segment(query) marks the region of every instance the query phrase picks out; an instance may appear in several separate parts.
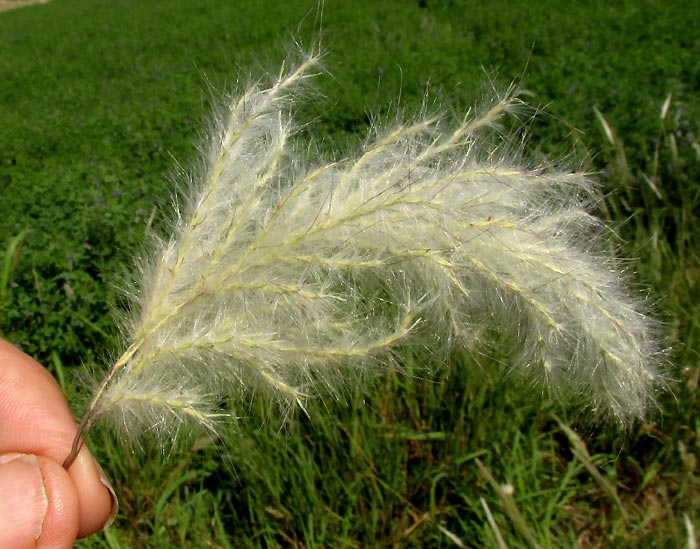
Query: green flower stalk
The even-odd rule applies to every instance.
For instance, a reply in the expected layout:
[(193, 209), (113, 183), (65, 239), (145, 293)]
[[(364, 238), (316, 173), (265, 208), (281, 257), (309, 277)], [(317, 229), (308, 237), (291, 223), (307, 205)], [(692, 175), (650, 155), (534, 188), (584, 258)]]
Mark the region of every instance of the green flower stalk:
[(589, 212), (595, 205), (594, 183), (584, 174), (526, 166), (493, 130), (503, 116), (522, 107), (514, 93), (496, 99), (449, 130), (445, 118), (436, 115), (384, 130), (376, 129), (357, 157), (314, 166), (290, 142), (296, 128), (290, 113), (318, 61), (310, 55), (267, 88), (253, 86), (232, 100), (215, 118), (200, 172), (187, 182), (187, 196), (177, 209), (171, 235), (156, 240), (155, 250), (140, 263), (136, 284), (129, 292), (133, 311), (124, 331), (124, 350), (99, 385), (81, 423), (74, 446), (64, 465), (68, 468), (95, 421), (107, 415), (129, 435), (148, 431), (167, 439), (185, 423), (214, 431), (229, 418), (221, 403), (237, 403), (254, 391), (266, 395), (285, 415), (304, 408), (309, 398), (327, 395), (340, 398), (346, 385), (397, 362), (398, 348), (407, 345), (430, 345), (436, 352), (479, 345), (486, 325), (512, 339), (513, 367), (542, 380), (545, 387), (624, 422), (644, 416), (660, 378), (654, 322), (645, 315), (643, 301), (630, 296), (617, 261), (607, 255), (599, 241), (606, 228)]

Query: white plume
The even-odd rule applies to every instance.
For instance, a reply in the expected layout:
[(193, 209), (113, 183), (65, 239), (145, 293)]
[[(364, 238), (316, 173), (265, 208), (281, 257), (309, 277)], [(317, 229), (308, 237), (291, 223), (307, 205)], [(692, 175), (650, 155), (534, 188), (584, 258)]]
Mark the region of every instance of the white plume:
[(653, 321), (645, 315), (640, 301), (630, 296), (616, 260), (605, 255), (597, 242), (604, 227), (589, 213), (595, 201), (594, 185), (585, 174), (527, 167), (506, 147), (494, 145), (493, 130), (500, 118), (521, 105), (512, 94), (496, 100), (447, 131), (445, 118), (431, 117), (378, 132), (355, 158), (314, 166), (289, 143), (295, 128), (290, 113), (318, 59), (310, 55), (267, 88), (252, 86), (220, 112), (207, 145), (203, 171), (191, 180), (189, 197), (176, 218), (171, 235), (160, 240), (154, 253), (143, 263), (139, 281), (131, 294), (134, 312), (125, 337), (126, 350), (110, 370), (88, 408), (80, 431), (84, 435), (99, 417), (109, 415), (130, 432), (152, 430), (168, 435), (186, 420), (214, 430), (223, 417), (218, 405), (224, 400), (238, 401), (250, 391), (261, 391), (284, 410), (303, 407), (309, 397), (341, 394), (344, 384), (394, 361), (397, 348), (407, 344), (431, 345), (436, 350), (479, 345), (484, 326), (491, 326), (512, 340), (513, 366), (541, 380), (546, 386), (624, 422), (644, 415), (660, 377)]

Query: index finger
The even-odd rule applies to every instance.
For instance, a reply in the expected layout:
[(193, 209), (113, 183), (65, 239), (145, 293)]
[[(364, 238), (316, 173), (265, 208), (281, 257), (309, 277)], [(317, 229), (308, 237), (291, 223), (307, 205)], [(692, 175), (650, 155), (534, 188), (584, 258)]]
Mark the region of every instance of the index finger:
[[(38, 363), (9, 343), (0, 338), (0, 454), (17, 452), (42, 456), (60, 464), (68, 454), (77, 431), (76, 425), (66, 400), (58, 385), (49, 372)], [(110, 516), (113, 496), (107, 486), (103, 473), (92, 457), (87, 447), (83, 446), (78, 457), (68, 472), (78, 493), (80, 522), (79, 531), (81, 537), (101, 529)]]

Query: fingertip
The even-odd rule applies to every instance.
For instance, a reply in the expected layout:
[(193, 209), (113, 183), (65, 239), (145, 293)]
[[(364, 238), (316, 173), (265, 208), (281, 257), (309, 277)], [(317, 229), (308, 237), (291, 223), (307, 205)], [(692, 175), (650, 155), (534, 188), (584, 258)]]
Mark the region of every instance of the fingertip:
[(0, 492), (2, 496), (0, 503), (0, 546), (21, 549), (27, 547), (60, 549), (73, 547), (78, 533), (79, 519), (79, 502), (77, 492), (69, 475), (56, 463), (46, 458), (29, 454), (15, 453), (0, 455)]
[[(73, 493), (77, 495), (79, 503), (65, 507), (64, 512), (71, 510), (78, 513), (78, 517), (74, 522), (78, 525), (77, 535), (83, 537), (100, 530), (113, 521), (117, 508), (114, 492), (101, 469), (96, 464), (87, 447), (83, 447), (75, 461), (67, 471), (58, 464), (67, 456), (76, 432), (75, 422), (64, 396), (50, 373), (38, 363), (4, 340), (0, 339), (0, 423), (3, 427), (0, 439), (0, 455), (11, 453), (39, 456), (43, 468), (51, 472), (51, 479), (56, 481), (56, 495), (67, 495), (62, 483), (69, 482)], [(56, 504), (62, 504), (63, 500), (58, 498)]]
[(84, 537), (108, 527), (115, 519), (118, 509), (118, 504), (116, 494), (102, 469), (92, 456), (87, 447), (83, 447), (78, 456), (68, 471), (75, 485), (81, 487), (80, 498), (80, 509), (78, 537)]
[(46, 489), (49, 505), (42, 532), (37, 547), (56, 548), (72, 548), (79, 534), (81, 507), (78, 493), (70, 476), (61, 465), (49, 459), (42, 457), (38, 457)]

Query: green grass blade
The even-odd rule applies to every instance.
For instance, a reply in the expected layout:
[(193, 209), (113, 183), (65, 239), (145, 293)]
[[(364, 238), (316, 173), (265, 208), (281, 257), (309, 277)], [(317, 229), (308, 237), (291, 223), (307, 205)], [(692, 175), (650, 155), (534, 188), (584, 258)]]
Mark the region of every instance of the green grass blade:
[(4, 303), (8, 292), (11, 275), (19, 260), (19, 256), (29, 230), (27, 227), (10, 240), (4, 254), (2, 268), (0, 271), (0, 306)]

